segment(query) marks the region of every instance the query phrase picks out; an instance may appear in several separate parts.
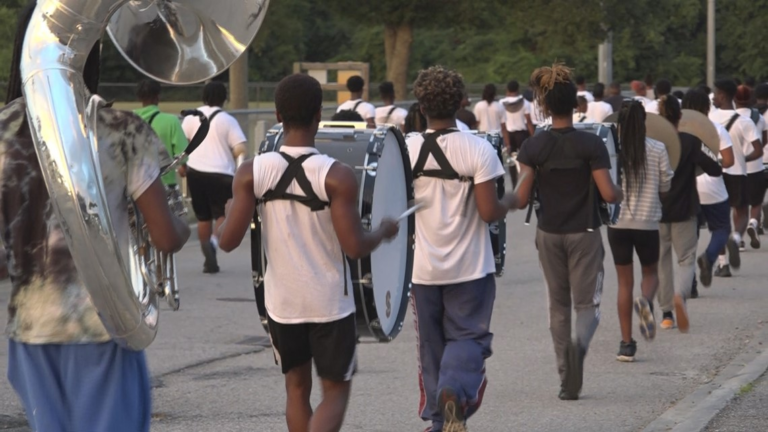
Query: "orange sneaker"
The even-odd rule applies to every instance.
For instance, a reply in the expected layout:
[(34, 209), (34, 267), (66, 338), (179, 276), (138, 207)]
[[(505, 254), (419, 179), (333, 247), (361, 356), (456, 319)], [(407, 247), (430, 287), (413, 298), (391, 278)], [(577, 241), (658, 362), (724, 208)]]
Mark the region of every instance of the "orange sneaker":
[(674, 303), (676, 312), (678, 319), (678, 328), (682, 333), (687, 333), (689, 329), (689, 321), (687, 312), (686, 303), (682, 296), (678, 294), (675, 294), (674, 299)]
[(660, 328), (665, 330), (674, 329), (675, 327), (675, 321), (672, 312), (665, 312), (663, 316), (663, 318), (660, 324)]

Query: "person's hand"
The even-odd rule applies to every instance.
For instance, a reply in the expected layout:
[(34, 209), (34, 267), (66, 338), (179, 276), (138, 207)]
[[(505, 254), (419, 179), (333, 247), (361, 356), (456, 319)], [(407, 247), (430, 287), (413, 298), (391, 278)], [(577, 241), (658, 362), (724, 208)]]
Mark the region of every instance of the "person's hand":
[(389, 218), (385, 218), (381, 221), (380, 228), (385, 239), (391, 239), (397, 236), (399, 229), (399, 225), (397, 221), (393, 219)]
[(187, 172), (187, 168), (186, 165), (181, 165), (177, 170), (178, 175), (183, 178), (186, 177)]

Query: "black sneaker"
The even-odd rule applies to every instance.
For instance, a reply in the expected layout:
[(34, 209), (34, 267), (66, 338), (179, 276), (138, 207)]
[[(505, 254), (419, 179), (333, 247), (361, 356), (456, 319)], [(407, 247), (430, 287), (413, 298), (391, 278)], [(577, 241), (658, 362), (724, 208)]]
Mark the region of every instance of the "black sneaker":
[(700, 272), (699, 276), (704, 287), (707, 288), (711, 286), (712, 280), (712, 265), (707, 258), (703, 253), (702, 255), (698, 257), (697, 262)]
[(720, 266), (715, 269), (714, 276), (717, 277), (730, 277), (732, 276), (729, 265), (723, 265), (725, 266)]
[(560, 399), (565, 400), (578, 400), (579, 395), (583, 384), (583, 364), (586, 353), (586, 349), (582, 347), (577, 343), (571, 342), (566, 349), (566, 365), (565, 378), (561, 386)]
[(216, 253), (216, 249), (214, 245), (210, 243), (200, 243), (201, 249), (205, 258), (203, 269), (203, 273), (214, 274), (219, 272), (219, 267), (217, 263)]
[(617, 356), (617, 360), (623, 362), (634, 362), (634, 358), (637, 350), (636, 342), (633, 338), (629, 344), (623, 341), (620, 342), (620, 349)]
[(726, 247), (728, 251), (729, 258), (729, 262), (730, 266), (734, 268), (734, 270), (739, 270), (741, 262), (740, 257), (740, 250), (739, 245), (731, 236), (727, 242)]
[(697, 284), (698, 284), (696, 279), (694, 275), (690, 297), (692, 299), (700, 297), (697, 289)]
[(762, 225), (759, 225), (757, 229), (758, 235), (764, 235), (765, 233), (765, 231)]
[(463, 408), (460, 403), (455, 390), (449, 387), (445, 387), (439, 391), (438, 400), (439, 408), (444, 420), (443, 428), (443, 432), (466, 432), (465, 422)]

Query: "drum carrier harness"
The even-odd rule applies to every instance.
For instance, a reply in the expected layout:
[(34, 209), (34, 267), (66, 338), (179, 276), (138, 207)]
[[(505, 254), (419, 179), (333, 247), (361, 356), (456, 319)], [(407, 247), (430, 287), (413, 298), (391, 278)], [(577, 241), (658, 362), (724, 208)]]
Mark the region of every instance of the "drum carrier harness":
[[(283, 152), (277, 152), (288, 164), (288, 166), (273, 189), (268, 190), (261, 198), (257, 199), (257, 205), (265, 204), (271, 201), (282, 200), (295, 201), (308, 207), (312, 212), (321, 211), (329, 207), (330, 202), (321, 200), (314, 191), (310, 182), (302, 166), (305, 161), (311, 157), (317, 155), (317, 153), (308, 153), (295, 158)], [(347, 272), (347, 261), (346, 256), (342, 249), (342, 258), (344, 269), (343, 273), (344, 283), (344, 295), (348, 297)], [(287, 190), (294, 180), (295, 180), (305, 196), (288, 193)]]
[[(427, 133), (423, 134), (424, 140), (420, 150), (419, 155), (413, 169), (413, 174), (414, 180), (423, 177), (429, 177), (447, 180), (456, 180), (469, 183), (469, 193), (467, 197), (467, 204), (472, 195), (474, 186), (474, 178), (470, 176), (462, 176), (455, 171), (437, 142), (439, 137), (460, 131), (458, 129), (450, 128), (436, 131), (432, 133)], [(439, 169), (424, 169), (426, 163), (430, 154), (439, 165)], [(465, 212), (467, 207), (465, 204)]]

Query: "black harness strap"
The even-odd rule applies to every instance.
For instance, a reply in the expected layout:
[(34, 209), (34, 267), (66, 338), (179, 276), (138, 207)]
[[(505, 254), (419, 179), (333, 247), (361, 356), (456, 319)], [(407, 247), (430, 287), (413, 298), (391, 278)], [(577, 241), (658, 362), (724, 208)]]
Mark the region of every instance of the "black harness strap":
[(386, 121), (383, 123), (389, 123), (390, 118), (393, 113), (397, 108), (396, 104), (395, 106), (394, 104), (391, 109), (390, 109), (387, 114)]
[(740, 116), (740, 114), (736, 113), (731, 117), (731, 118), (725, 127), (727, 131), (731, 132), (730, 131), (730, 130)]
[(152, 126), (152, 124), (155, 119), (160, 113), (160, 111), (156, 111), (158, 112), (153, 113), (147, 121), (150, 126)]
[(362, 99), (360, 100), (353, 106), (352, 111), (356, 111), (359, 106), (359, 105), (363, 103), (363, 100)]
[[(289, 200), (298, 202), (310, 208), (312, 212), (322, 210), (329, 206), (329, 203), (321, 200), (314, 191), (310, 183), (302, 166), (303, 162), (315, 154), (313, 153), (303, 155), (297, 158), (294, 158), (284, 153), (278, 152), (289, 164), (287, 168), (274, 188), (266, 192), (259, 201), (260, 204), (265, 204), (270, 201), (279, 200)], [(305, 196), (293, 194), (287, 192), (288, 188), (295, 179)]]
[[(418, 158), (413, 170), (413, 176), (415, 180), (421, 177), (429, 177), (447, 180), (456, 180), (469, 183), (469, 192), (467, 196), (467, 204), (472, 196), (474, 185), (474, 178), (469, 176), (462, 176), (457, 173), (448, 160), (437, 141), (440, 136), (446, 135), (451, 133), (460, 132), (456, 129), (450, 129), (444, 129), (423, 135), (424, 141), (420, 150)], [(434, 158), (440, 168), (425, 170), (424, 167), (430, 155)], [(465, 211), (467, 207), (465, 204)]]

